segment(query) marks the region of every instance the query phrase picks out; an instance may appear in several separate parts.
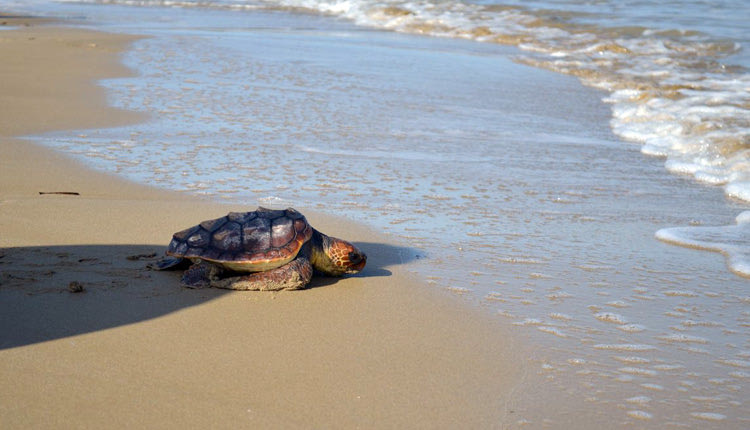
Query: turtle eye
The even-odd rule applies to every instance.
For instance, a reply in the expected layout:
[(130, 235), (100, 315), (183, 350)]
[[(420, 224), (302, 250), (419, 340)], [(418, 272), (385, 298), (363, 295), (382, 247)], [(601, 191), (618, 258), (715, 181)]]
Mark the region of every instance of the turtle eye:
[(359, 253), (355, 252), (350, 252), (348, 255), (348, 259), (351, 264), (355, 264), (355, 265), (361, 262), (362, 261), (362, 257)]

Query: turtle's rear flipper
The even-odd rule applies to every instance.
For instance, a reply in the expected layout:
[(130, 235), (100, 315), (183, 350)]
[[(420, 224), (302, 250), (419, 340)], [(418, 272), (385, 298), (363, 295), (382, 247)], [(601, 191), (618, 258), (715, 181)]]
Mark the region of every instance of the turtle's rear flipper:
[(173, 257), (165, 257), (160, 260), (154, 263), (149, 264), (147, 267), (153, 270), (170, 270), (185, 269), (189, 267), (191, 263), (189, 259)]

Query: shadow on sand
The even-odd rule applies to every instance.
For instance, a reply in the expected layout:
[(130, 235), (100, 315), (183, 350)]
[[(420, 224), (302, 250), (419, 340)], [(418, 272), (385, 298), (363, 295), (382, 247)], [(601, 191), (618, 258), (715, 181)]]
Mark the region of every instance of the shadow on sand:
[[(10, 248), (0, 249), (0, 350), (131, 324), (154, 318), (185, 308), (201, 304), (232, 292), (218, 289), (186, 289), (179, 286), (181, 272), (150, 271), (145, 267), (164, 253), (164, 247), (144, 245), (90, 245)], [(419, 250), (380, 243), (356, 243), (368, 256), (368, 266), (356, 277), (385, 277), (391, 275), (389, 267), (407, 263), (421, 257)], [(315, 277), (309, 287), (318, 288), (337, 283), (339, 278)], [(72, 292), (71, 286), (80, 285), (84, 291)], [(273, 294), (262, 292), (237, 292), (237, 294)]]

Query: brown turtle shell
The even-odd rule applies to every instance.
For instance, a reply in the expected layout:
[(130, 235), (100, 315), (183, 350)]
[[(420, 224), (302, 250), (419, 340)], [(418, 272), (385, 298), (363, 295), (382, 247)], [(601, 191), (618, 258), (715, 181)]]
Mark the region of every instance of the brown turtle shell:
[(295, 258), (303, 245), (311, 238), (313, 229), (302, 214), (291, 208), (284, 210), (274, 210), (263, 208), (250, 212), (233, 212), (223, 217), (205, 221), (191, 228), (175, 233), (168, 247), (167, 254), (176, 257), (205, 260), (219, 264), (233, 270), (245, 272), (259, 272), (282, 266)]

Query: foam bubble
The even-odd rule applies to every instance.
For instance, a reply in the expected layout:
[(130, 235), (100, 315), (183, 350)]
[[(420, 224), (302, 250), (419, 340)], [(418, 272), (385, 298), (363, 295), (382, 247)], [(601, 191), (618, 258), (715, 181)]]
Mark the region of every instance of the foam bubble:
[(614, 300), (616, 301), (611, 301), (606, 303), (606, 305), (617, 308), (626, 308), (630, 306), (630, 305), (621, 300)]
[(642, 405), (647, 404), (652, 400), (651, 397), (645, 396), (636, 396), (624, 400), (626, 401), (626, 402), (634, 404), (638, 404)]
[(618, 329), (625, 332), (632, 333), (638, 333), (643, 331), (646, 330), (645, 326), (638, 324), (621, 324), (623, 325), (618, 325), (617, 328)]
[(736, 198), (741, 200), (750, 201), (750, 181), (743, 181), (739, 182), (735, 182), (728, 184), (724, 187), (725, 193), (730, 197)]
[(750, 368), (750, 361), (741, 360), (733, 359), (723, 359), (721, 360), (717, 360), (719, 363), (734, 367), (745, 368)]
[(695, 418), (704, 420), (713, 421), (721, 421), (727, 418), (725, 415), (719, 413), (705, 412), (693, 412), (689, 414)]
[(743, 211), (736, 217), (736, 221), (739, 225), (740, 224), (750, 223), (750, 211)]
[(664, 371), (670, 371), (683, 369), (686, 367), (685, 366), (678, 364), (661, 364), (653, 366), (654, 369)]
[(633, 418), (634, 418), (642, 420), (650, 420), (653, 416), (652, 414), (645, 411), (637, 410), (633, 410), (631, 411), (627, 411), (627, 415)]
[(696, 297), (699, 295), (698, 294), (692, 291), (682, 290), (668, 290), (664, 292), (664, 295), (674, 297)]
[(594, 315), (595, 318), (601, 321), (607, 322), (615, 324), (626, 324), (627, 320), (621, 315), (609, 312), (599, 312)]
[(655, 370), (633, 367), (624, 367), (617, 370), (620, 371), (619, 372), (632, 375), (649, 376), (654, 376), (658, 374), (658, 372), (654, 371)]
[(669, 334), (671, 335), (657, 336), (657, 339), (672, 343), (693, 343), (704, 344), (708, 343), (708, 339), (701, 337), (682, 334)]
[(514, 322), (513, 325), (522, 326), (540, 326), (544, 323), (540, 320), (535, 318), (527, 318), (522, 321), (518, 322)]
[(639, 386), (652, 391), (663, 391), (664, 387), (658, 384), (648, 383), (644, 383)]
[(712, 321), (700, 321), (686, 320), (681, 322), (682, 325), (688, 327), (702, 326), (703, 327), (720, 327), (724, 325), (718, 322)]
[(642, 357), (632, 356), (617, 356), (619, 357), (614, 357), (615, 359), (624, 363), (635, 364), (643, 364), (648, 363), (652, 360)]
[(657, 349), (654, 346), (645, 344), (594, 344), (594, 349), (604, 350), (623, 351), (649, 351)]
[(566, 338), (569, 336), (560, 330), (558, 328), (547, 326), (540, 326), (536, 328), (540, 331), (557, 336), (557, 337)]

